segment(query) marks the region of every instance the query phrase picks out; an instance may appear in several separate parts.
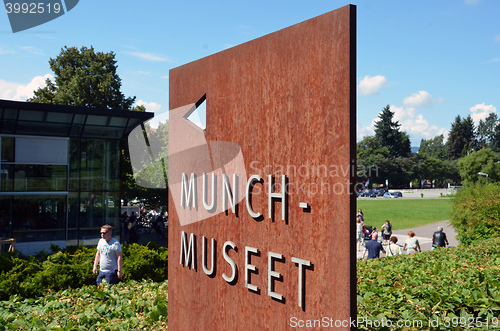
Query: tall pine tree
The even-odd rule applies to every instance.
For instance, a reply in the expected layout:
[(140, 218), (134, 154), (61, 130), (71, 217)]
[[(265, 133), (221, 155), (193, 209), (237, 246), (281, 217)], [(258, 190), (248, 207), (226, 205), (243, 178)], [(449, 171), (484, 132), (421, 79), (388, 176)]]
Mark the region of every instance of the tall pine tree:
[(411, 149), (409, 136), (406, 133), (399, 130), (400, 126), (398, 121), (393, 122), (394, 112), (390, 111), (390, 107), (388, 104), (378, 116), (379, 120), (375, 124), (375, 137), (381, 147), (386, 147), (389, 151), (390, 156), (397, 157), (409, 157), (411, 154)]
[(473, 151), (477, 150), (477, 146), (475, 130), (475, 126), (472, 119), (470, 115), (466, 118), (462, 119), (458, 114), (451, 127), (446, 145), (447, 152), (449, 160), (455, 160), (467, 155), (469, 153)]
[(497, 126), (498, 118), (497, 113), (490, 113), (484, 121), (480, 120), (477, 130), (477, 137), (478, 149), (487, 148), (492, 148), (495, 134), (495, 130)]

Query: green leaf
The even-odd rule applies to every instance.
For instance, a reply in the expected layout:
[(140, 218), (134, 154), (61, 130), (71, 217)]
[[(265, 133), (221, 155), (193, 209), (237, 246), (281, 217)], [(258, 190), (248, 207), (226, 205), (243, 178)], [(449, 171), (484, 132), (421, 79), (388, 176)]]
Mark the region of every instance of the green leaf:
[(156, 309), (152, 309), (149, 315), (149, 316), (152, 321), (155, 322), (159, 320), (159, 314), (157, 310)]

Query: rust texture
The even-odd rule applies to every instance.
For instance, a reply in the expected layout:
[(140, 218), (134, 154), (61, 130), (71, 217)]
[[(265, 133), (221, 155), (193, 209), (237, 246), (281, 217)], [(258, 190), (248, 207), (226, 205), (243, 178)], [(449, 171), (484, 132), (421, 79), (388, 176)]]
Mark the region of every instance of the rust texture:
[[(246, 43), (170, 70), (170, 108), (173, 113), (176, 108), (195, 103), (206, 93), (207, 116), (206, 141), (232, 141), (241, 147), (247, 177), (258, 173), (264, 180), (253, 188), (252, 203), (253, 209), (262, 213), (262, 217), (255, 219), (248, 214), (244, 199), (239, 203), (237, 214), (227, 211), (201, 221), (181, 226), (171, 191), (169, 198), (169, 330), (294, 330), (294, 321), (318, 320), (326, 317), (343, 322), (356, 317), (355, 197), (354, 192), (355, 173), (356, 73), (356, 6), (349, 5)], [(286, 221), (281, 218), (281, 201), (275, 200), (272, 220), (268, 216), (268, 177), (270, 173), (279, 184), (282, 173), (286, 175), (289, 189)], [(194, 269), (180, 264), (181, 244), (181, 231), (196, 235), (196, 265)], [(206, 236), (209, 254), (211, 249), (211, 237), (216, 239), (216, 262), (215, 277), (206, 276), (202, 266), (202, 236)], [(279, 301), (268, 295), (268, 252), (283, 254), (283, 259), (273, 262), (273, 269), (281, 274), (281, 278), (274, 281), (274, 290), (285, 298)], [(260, 253), (251, 255), (251, 263), (257, 270), (251, 273), (251, 283), (259, 287), (258, 293), (245, 288), (245, 246), (257, 248)], [(298, 265), (291, 261), (293, 257), (311, 261), (313, 266), (304, 270), (303, 307), (299, 307), (298, 278)], [(227, 240), (233, 242), (238, 248), (226, 250), (238, 269), (237, 278), (229, 284), (221, 274), (232, 275), (231, 266), (224, 260), (222, 247)], [(170, 167), (190, 169), (189, 159), (184, 165), (182, 158), (171, 162)], [(203, 208), (201, 192), (198, 192), (198, 205)], [(299, 208), (300, 202), (308, 202), (308, 209)], [(173, 179), (171, 170), (168, 179), (179, 183), (180, 178)], [(247, 179), (243, 178), (239, 184), (245, 186)]]

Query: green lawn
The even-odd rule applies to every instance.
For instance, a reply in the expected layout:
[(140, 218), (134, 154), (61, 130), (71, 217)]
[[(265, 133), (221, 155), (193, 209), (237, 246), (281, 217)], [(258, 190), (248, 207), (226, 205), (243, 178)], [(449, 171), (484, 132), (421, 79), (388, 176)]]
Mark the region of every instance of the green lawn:
[(388, 219), (393, 226), (393, 230), (413, 228), (427, 224), (447, 220), (449, 220), (452, 209), (450, 199), (436, 198), (438, 199), (389, 199), (357, 200), (357, 210), (361, 208), (363, 211), (366, 225), (375, 226), (379, 230), (381, 226)]

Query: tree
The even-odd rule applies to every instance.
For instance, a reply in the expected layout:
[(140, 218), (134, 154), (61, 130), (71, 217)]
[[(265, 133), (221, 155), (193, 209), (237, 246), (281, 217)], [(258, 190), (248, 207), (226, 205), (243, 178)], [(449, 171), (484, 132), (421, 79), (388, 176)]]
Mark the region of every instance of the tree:
[(414, 176), (415, 164), (416, 159), (412, 156), (408, 157), (394, 157), (389, 155), (389, 151), (387, 147), (381, 147), (377, 139), (373, 136), (367, 136), (357, 143), (357, 170), (358, 182), (365, 182), (369, 179), (371, 184), (384, 184), (387, 179), (391, 187), (403, 187), (407, 186)]
[[(75, 47), (64, 47), (56, 58), (49, 60), (49, 64), (54, 73), (55, 81), (46, 80), (46, 86), (35, 91), (33, 97), (27, 101), (31, 102), (110, 109), (138, 111), (146, 111), (144, 106), (132, 106), (136, 97), (125, 97), (121, 90), (121, 80), (117, 73), (117, 66), (114, 53), (96, 52), (93, 47), (83, 47), (79, 50)], [(166, 206), (166, 196), (165, 191), (146, 189), (138, 186), (135, 182), (129, 156), (127, 139), (120, 141), (121, 154), (120, 158), (121, 172), (121, 197), (126, 201), (138, 197), (147, 199), (157, 197), (158, 205)]]
[(379, 141), (375, 137), (371, 136), (365, 136), (362, 140), (357, 143), (357, 155), (358, 159), (361, 159), (378, 154), (384, 157), (389, 157), (389, 152), (388, 148), (384, 146), (384, 147), (380, 146)]
[[(158, 145), (160, 149), (159, 154), (159, 160), (139, 169), (134, 169), (130, 160), (129, 149), (124, 149), (124, 157), (129, 162), (124, 162), (122, 171), (125, 175), (122, 181), (122, 196), (124, 200), (131, 200), (136, 197), (140, 197), (147, 200), (150, 208), (157, 209), (167, 206), (168, 196), (163, 188), (165, 184), (168, 186), (168, 182), (166, 181), (168, 170), (168, 143), (169, 121), (164, 123), (160, 122), (157, 129), (152, 129), (148, 123), (143, 127), (151, 145), (153, 139)], [(146, 154), (138, 158), (142, 160), (149, 159), (148, 151), (142, 150)], [(138, 133), (130, 133), (133, 134), (145, 134), (141, 131)], [(140, 150), (134, 149), (135, 153)], [(144, 166), (144, 161), (141, 166)]]
[(461, 177), (465, 186), (479, 181), (477, 180), (486, 182), (486, 178), (484, 176), (477, 174), (480, 172), (488, 174), (488, 182), (495, 182), (500, 180), (500, 164), (498, 164), (498, 155), (490, 149), (481, 149), (481, 150), (472, 152), (467, 156), (458, 161), (458, 165)]
[(460, 157), (468, 155), (469, 153), (478, 149), (476, 140), (475, 127), (472, 119), (470, 115), (466, 118), (462, 119), (458, 114), (454, 122), (451, 127), (446, 145), (449, 160), (455, 160), (460, 158)]
[(444, 178), (443, 165), (443, 161), (437, 158), (429, 157), (425, 154), (419, 155), (419, 178), (424, 179), (430, 180), (434, 184), (441, 182)]
[(411, 149), (409, 137), (405, 132), (399, 131), (400, 126), (399, 121), (393, 122), (394, 112), (391, 111), (389, 105), (387, 105), (378, 116), (379, 120), (375, 124), (375, 137), (381, 147), (387, 147), (389, 151), (390, 156), (397, 157), (409, 157), (411, 154)]
[(46, 103), (64, 105), (115, 109), (130, 110), (135, 100), (135, 96), (126, 98), (120, 90), (121, 86), (121, 80), (117, 73), (117, 67), (114, 53), (95, 52), (94, 48), (83, 47), (79, 50), (75, 47), (64, 47), (56, 58), (50, 58), (49, 64), (54, 74), (55, 80), (55, 84), (47, 78), (46, 82), (47, 86), (40, 88), (34, 92), (34, 97), (27, 101), (31, 102)]
[(462, 151), (462, 156), (465, 156), (474, 151), (478, 150), (478, 147), (476, 137), (476, 129), (473, 121), (471, 116), (469, 115), (467, 118), (463, 119), (462, 124), (462, 134), (466, 143), (463, 150)]
[(434, 158), (441, 160), (445, 160), (447, 156), (445, 146), (443, 142), (444, 140), (444, 135), (439, 135), (427, 140), (423, 139), (421, 141), (420, 147), (418, 153), (420, 155), (426, 155), (427, 157)]
[(490, 113), (484, 121), (481, 119), (477, 128), (477, 140), (479, 149), (484, 148), (493, 148), (493, 143), (495, 136), (495, 132), (497, 125), (499, 119), (496, 113)]
[(490, 142), (491, 148), (494, 151), (498, 153), (500, 152), (500, 125), (496, 125), (495, 129), (494, 130), (492, 141)]
[(459, 159), (461, 155), (461, 151), (462, 151), (465, 144), (465, 140), (464, 142), (461, 135), (461, 123), (462, 121), (460, 115), (457, 115), (454, 122), (451, 125), (451, 129), (450, 129), (446, 146), (447, 153), (450, 160), (454, 160)]

